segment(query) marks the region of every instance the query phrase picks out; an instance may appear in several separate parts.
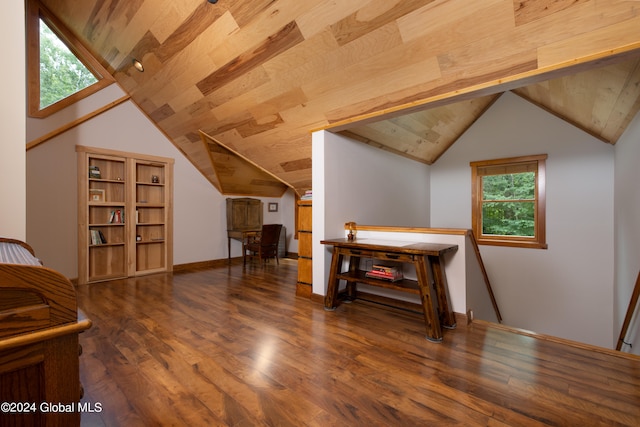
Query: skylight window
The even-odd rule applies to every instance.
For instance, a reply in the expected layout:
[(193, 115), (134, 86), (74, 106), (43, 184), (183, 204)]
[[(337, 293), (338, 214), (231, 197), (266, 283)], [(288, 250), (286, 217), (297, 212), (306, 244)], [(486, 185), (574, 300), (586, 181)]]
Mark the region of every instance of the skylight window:
[(28, 97), (29, 115), (33, 117), (45, 117), (66, 107), (94, 93), (115, 81), (105, 69), (62, 23), (55, 18), (38, 0), (28, 0), (27, 21), (27, 55)]
[(44, 21), (40, 20), (40, 109), (45, 108), (99, 81), (93, 74), (49, 28)]

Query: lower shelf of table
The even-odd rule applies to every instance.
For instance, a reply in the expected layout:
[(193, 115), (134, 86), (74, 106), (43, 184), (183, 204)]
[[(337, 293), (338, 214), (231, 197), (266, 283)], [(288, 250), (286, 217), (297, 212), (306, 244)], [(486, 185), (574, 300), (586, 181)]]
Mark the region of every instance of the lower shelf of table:
[(344, 280), (348, 282), (354, 282), (405, 292), (420, 295), (420, 289), (417, 281), (408, 279), (404, 279), (397, 281), (392, 281), (367, 277), (366, 276), (366, 271), (358, 270), (355, 272), (344, 272), (337, 275), (336, 278), (340, 280)]

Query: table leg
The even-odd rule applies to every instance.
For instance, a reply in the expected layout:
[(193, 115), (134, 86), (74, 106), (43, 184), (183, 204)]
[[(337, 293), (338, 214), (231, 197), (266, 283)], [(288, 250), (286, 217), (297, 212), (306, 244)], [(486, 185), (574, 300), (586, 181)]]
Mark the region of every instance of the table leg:
[[(346, 285), (346, 297), (344, 302), (351, 302), (357, 300), (357, 282), (353, 281), (348, 281)], [(360, 265), (360, 256), (350, 256), (349, 263), (349, 274), (354, 276)], [(338, 268), (342, 268), (339, 265)]]
[(428, 276), (427, 272), (427, 268), (424, 255), (417, 257), (415, 266), (418, 283), (425, 320), (427, 334), (426, 339), (433, 342), (441, 342), (443, 338), (440, 322), (437, 310), (432, 299)]
[(339, 285), (339, 280), (337, 276), (342, 265), (343, 255), (339, 253), (338, 248), (334, 246), (333, 251), (329, 277), (327, 290), (324, 301), (324, 310), (331, 311), (335, 310), (337, 302), (337, 297)]
[(456, 328), (456, 321), (454, 313), (451, 307), (448, 285), (444, 265), (444, 260), (442, 256), (428, 256), (430, 266), (435, 284), (435, 288), (438, 305), (438, 310), (439, 318), (443, 327), (451, 329)]

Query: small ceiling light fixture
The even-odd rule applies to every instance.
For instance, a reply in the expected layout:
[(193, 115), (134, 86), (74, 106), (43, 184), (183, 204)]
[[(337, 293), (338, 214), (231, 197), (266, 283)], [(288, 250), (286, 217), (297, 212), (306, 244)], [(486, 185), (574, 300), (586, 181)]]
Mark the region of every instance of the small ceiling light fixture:
[(142, 63), (138, 60), (134, 58), (132, 61), (134, 68), (140, 72), (144, 72), (144, 67)]
[(218, 0), (208, 0), (208, 2), (212, 4), (216, 4)]

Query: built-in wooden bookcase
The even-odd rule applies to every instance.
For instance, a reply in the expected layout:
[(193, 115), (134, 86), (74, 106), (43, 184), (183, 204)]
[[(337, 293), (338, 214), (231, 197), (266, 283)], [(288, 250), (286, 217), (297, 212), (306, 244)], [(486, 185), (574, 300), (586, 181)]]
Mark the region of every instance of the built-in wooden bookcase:
[[(83, 223), (82, 230), (79, 229), (79, 242), (83, 242), (83, 247), (86, 261), (82, 265), (84, 271), (81, 275), (92, 281), (104, 280), (120, 277), (127, 277), (127, 235), (123, 215), (126, 215), (126, 160), (120, 157), (94, 154), (86, 157), (86, 166), (81, 169), (82, 177), (86, 184), (82, 186), (89, 190), (82, 190), (82, 209), (83, 217), (88, 217), (87, 221), (78, 221)], [(117, 211), (121, 214), (116, 218)], [(90, 174), (92, 168), (94, 172)]]
[(87, 147), (77, 146), (78, 164), (78, 280), (80, 284), (172, 270), (172, 233), (173, 159)]
[(168, 217), (167, 188), (167, 176), (169, 172), (165, 164), (138, 160), (133, 160), (132, 165), (132, 173), (135, 177), (135, 217), (136, 221), (134, 241), (135, 249), (135, 274), (143, 272), (165, 271), (167, 267), (167, 237), (170, 231)]

